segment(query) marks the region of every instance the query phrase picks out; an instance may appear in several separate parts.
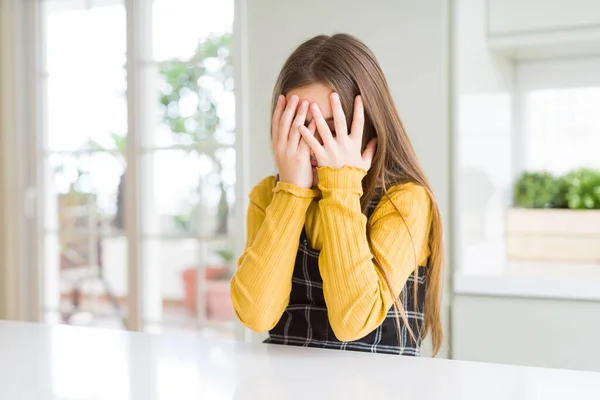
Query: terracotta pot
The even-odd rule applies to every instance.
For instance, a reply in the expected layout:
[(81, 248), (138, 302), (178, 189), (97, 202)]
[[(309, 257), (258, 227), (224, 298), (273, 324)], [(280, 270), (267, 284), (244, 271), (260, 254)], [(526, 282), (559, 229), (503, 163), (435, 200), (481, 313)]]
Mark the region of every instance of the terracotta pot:
[(219, 281), (207, 282), (207, 296), (206, 301), (207, 313), (207, 317), (209, 320), (220, 321), (230, 321), (235, 317), (230, 295), (230, 282), (225, 280), (217, 280)]
[[(234, 314), (230, 296), (230, 285), (229, 280), (219, 278), (226, 276), (228, 271), (227, 267), (209, 267), (205, 269), (206, 287), (206, 300), (205, 300), (207, 319), (212, 320), (225, 321), (233, 319)], [(197, 272), (195, 268), (190, 268), (183, 271), (182, 275), (184, 283), (184, 302), (186, 307), (191, 314), (196, 314), (197, 296), (196, 278)]]
[(183, 271), (182, 275), (184, 286), (184, 304), (188, 311), (192, 314), (196, 314), (196, 276), (197, 274), (196, 269), (190, 268)]

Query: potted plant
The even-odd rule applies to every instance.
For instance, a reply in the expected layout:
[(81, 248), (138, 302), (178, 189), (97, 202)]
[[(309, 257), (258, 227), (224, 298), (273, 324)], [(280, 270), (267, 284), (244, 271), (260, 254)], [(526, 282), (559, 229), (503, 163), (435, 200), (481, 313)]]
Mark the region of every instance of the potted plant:
[[(233, 319), (234, 314), (230, 296), (230, 282), (234, 259), (233, 251), (229, 249), (225, 249), (214, 252), (221, 257), (223, 263), (219, 265), (209, 266), (205, 267), (205, 280), (206, 296), (205, 301), (206, 313), (208, 320), (221, 321), (229, 321)], [(183, 271), (182, 275), (184, 283), (185, 300), (184, 300), (186, 307), (190, 313), (196, 314), (197, 294), (197, 268), (191, 267)]]
[(556, 176), (546, 172), (524, 172), (514, 184), (513, 205), (507, 212), (506, 228), (507, 258), (513, 260), (562, 261), (577, 262), (600, 262), (600, 171), (583, 168), (562, 176)]

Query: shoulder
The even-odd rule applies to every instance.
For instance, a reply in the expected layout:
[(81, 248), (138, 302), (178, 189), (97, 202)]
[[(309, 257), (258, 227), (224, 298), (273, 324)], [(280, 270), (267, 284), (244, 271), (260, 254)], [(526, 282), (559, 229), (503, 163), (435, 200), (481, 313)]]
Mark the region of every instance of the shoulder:
[(389, 198), (398, 200), (402, 199), (411, 200), (418, 203), (429, 205), (431, 201), (430, 196), (426, 188), (419, 184), (411, 182), (407, 183), (396, 185), (390, 188), (388, 191)]
[(249, 199), (253, 202), (259, 206), (264, 209), (269, 205), (272, 200), (274, 194), (273, 191), (276, 185), (277, 180), (275, 176), (268, 176), (260, 181), (259, 183), (254, 186), (249, 195)]
[(374, 211), (373, 215), (374, 219), (388, 215), (391, 213), (396, 214), (400, 213), (405, 218), (428, 219), (431, 212), (432, 200), (426, 188), (418, 184), (410, 182), (393, 186), (388, 189), (388, 195), (381, 198)]

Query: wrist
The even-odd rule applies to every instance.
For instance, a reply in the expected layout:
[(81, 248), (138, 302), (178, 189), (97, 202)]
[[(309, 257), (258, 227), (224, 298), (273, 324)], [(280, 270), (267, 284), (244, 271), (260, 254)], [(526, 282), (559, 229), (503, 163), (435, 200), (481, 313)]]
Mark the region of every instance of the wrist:
[(307, 183), (296, 182), (292, 180), (284, 178), (280, 176), (278, 182), (283, 183), (287, 184), (285, 185), (290, 185), (298, 188), (305, 189), (311, 189), (311, 185)]
[(278, 182), (283, 182), (295, 186), (306, 189), (312, 189), (312, 174), (309, 179), (300, 179), (296, 176), (290, 176), (290, 174), (282, 174), (280, 171), (277, 176), (278, 176)]
[(334, 190), (346, 190), (361, 195), (363, 194), (362, 184), (362, 180), (366, 175), (366, 170), (356, 167), (345, 166), (340, 168), (324, 167), (317, 168), (318, 174), (318, 185), (321, 190), (324, 193)]
[(319, 192), (317, 190), (301, 186), (291, 183), (279, 180), (273, 190), (274, 193), (284, 192), (285, 193), (290, 194), (296, 197), (312, 199), (318, 196)]

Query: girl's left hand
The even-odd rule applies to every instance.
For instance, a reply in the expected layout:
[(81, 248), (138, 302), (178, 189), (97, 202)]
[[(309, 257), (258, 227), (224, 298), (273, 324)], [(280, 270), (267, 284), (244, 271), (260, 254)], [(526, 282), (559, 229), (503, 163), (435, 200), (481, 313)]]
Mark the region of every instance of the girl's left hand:
[(336, 136), (334, 137), (317, 104), (313, 103), (310, 108), (323, 143), (323, 146), (306, 127), (302, 126), (300, 131), (304, 139), (315, 155), (319, 167), (341, 168), (345, 166), (356, 167), (369, 171), (377, 143), (376, 139), (372, 139), (367, 145), (365, 149), (361, 154), (364, 123), (364, 107), (360, 96), (355, 97), (353, 118), (350, 133), (348, 131), (345, 117), (338, 94), (333, 92), (330, 96)]

